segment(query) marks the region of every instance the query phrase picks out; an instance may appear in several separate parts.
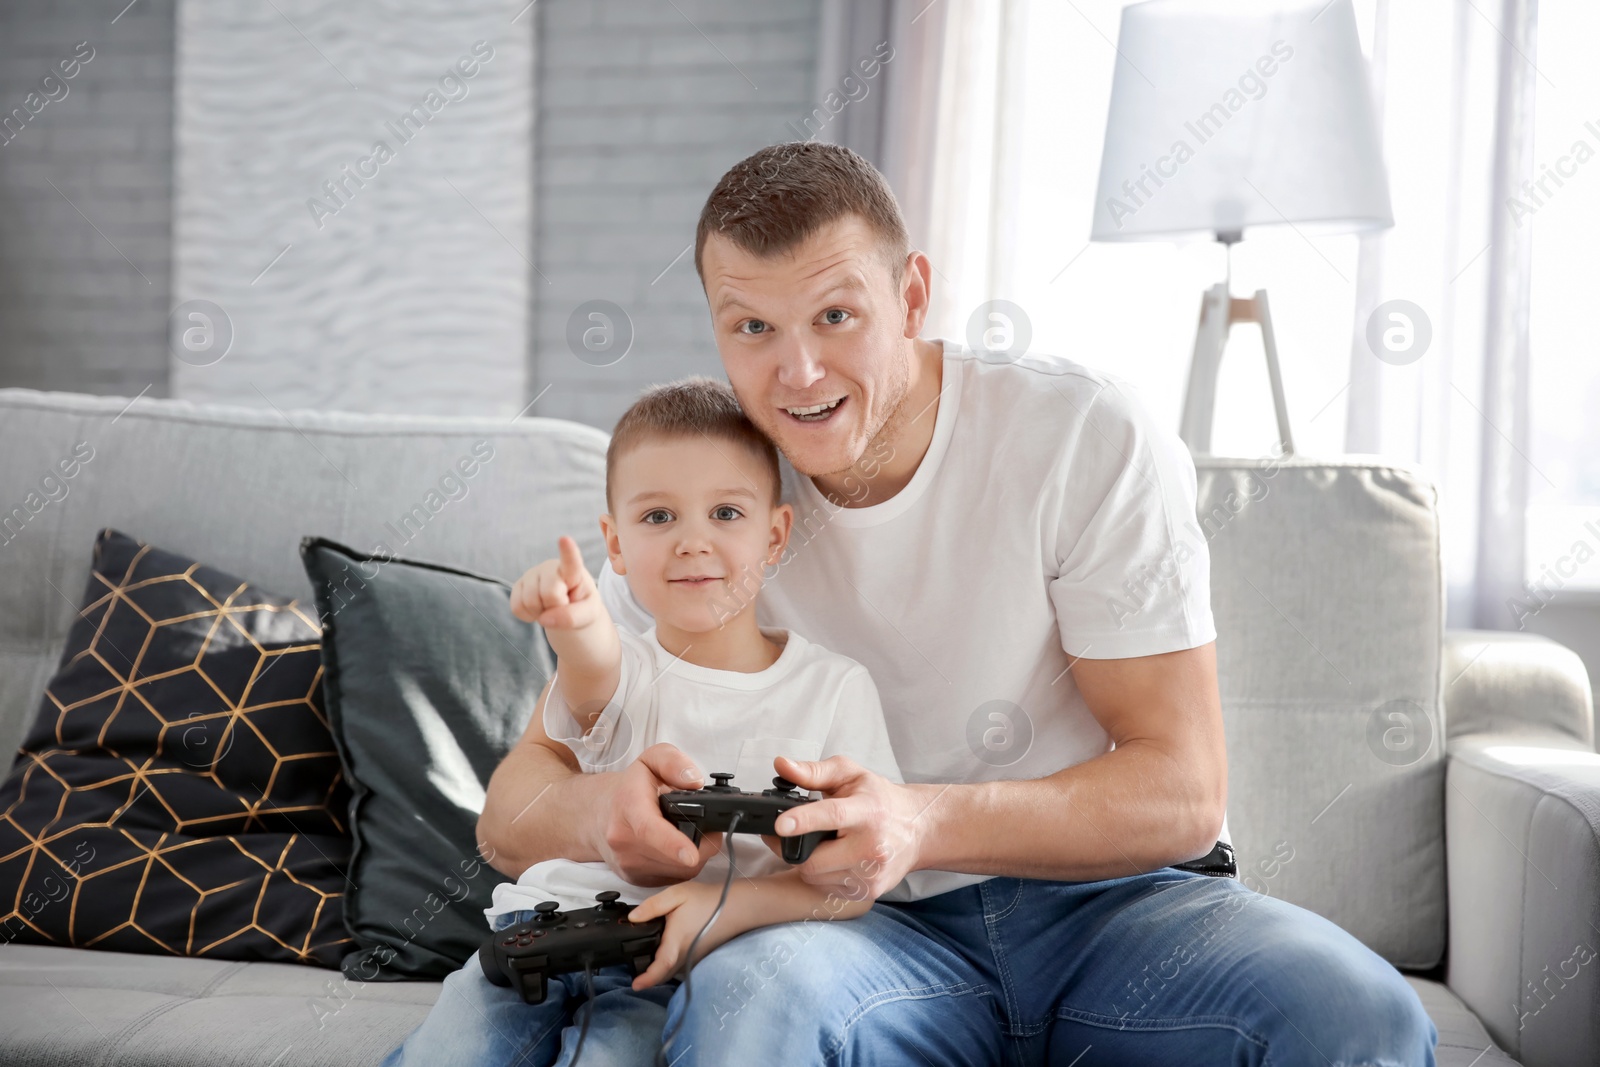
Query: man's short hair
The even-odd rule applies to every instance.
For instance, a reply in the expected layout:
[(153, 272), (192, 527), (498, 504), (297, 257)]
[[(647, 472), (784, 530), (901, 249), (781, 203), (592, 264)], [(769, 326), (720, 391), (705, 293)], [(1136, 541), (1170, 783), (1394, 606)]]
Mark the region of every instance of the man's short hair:
[(825, 225), (852, 213), (864, 220), (879, 237), (894, 280), (899, 283), (910, 247), (909, 235), (896, 198), (882, 174), (864, 158), (845, 147), (814, 141), (795, 141), (763, 148), (732, 167), (719, 181), (703, 207), (696, 233), (695, 266), (703, 282), (702, 260), (705, 243), (712, 234), (721, 235), (739, 248), (758, 256), (775, 256), (795, 247)]
[(612, 434), (606, 457), (606, 488), (608, 508), (614, 513), (612, 494), (616, 465), (622, 455), (647, 442), (664, 439), (704, 437), (743, 449), (756, 458), (768, 474), (771, 506), (777, 506), (781, 500), (781, 476), (777, 451), (772, 441), (747, 418), (729, 384), (704, 376), (693, 376), (648, 388), (621, 417)]

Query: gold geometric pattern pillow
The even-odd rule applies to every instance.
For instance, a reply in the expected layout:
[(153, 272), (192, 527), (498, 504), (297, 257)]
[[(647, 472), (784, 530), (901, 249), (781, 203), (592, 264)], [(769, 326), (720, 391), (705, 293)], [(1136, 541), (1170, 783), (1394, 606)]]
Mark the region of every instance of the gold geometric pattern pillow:
[(289, 961), (335, 966), (350, 946), (341, 911), (350, 847), (347, 824), (349, 794), (322, 706), (321, 629), (314, 609), (264, 592), (247, 582), (107, 529), (97, 539), (89, 585), (57, 669), (0, 795), (0, 943), (11, 941), (234, 959)]

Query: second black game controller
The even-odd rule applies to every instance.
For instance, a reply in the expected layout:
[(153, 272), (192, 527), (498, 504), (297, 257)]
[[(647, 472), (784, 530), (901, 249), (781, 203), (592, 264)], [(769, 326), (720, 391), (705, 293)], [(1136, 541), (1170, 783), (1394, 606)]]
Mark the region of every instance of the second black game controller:
[(678, 790), (662, 794), (659, 799), (661, 814), (698, 845), (706, 832), (727, 832), (732, 828), (739, 833), (780, 836), (784, 861), (791, 864), (804, 863), (820, 842), (837, 838), (836, 831), (830, 830), (791, 836), (776, 835), (775, 822), (779, 815), (795, 807), (814, 802), (792, 783), (780, 777), (773, 778), (773, 787), (758, 793), (746, 792), (730, 784), (734, 774), (713, 772), (714, 784), (695, 790)]
[(544, 1002), (550, 977), (620, 964), (630, 966), (635, 977), (647, 969), (655, 957), (665, 925), (664, 917), (633, 924), (628, 917), (635, 906), (622, 903), (616, 890), (598, 893), (596, 907), (563, 913), (555, 901), (543, 901), (535, 907), (535, 918), (499, 930), (481, 945), (478, 956), (485, 975), (494, 985), (514, 987), (528, 1005)]

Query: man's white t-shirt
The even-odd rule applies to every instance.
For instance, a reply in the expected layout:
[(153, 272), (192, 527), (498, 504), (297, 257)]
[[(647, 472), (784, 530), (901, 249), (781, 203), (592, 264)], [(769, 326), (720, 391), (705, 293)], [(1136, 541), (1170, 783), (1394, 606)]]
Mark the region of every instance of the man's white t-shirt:
[[(874, 682), (861, 664), (810, 642), (796, 632), (763, 627), (766, 637), (783, 646), (779, 658), (763, 671), (747, 673), (707, 668), (675, 657), (660, 645), (653, 624), (641, 636), (619, 626), (622, 652), (618, 690), (587, 734), (561, 695), (558, 671), (543, 713), (546, 735), (571, 747), (585, 773), (622, 769), (652, 745), (666, 740), (685, 752), (704, 773), (733, 772), (733, 786), (755, 793), (772, 785), (775, 755), (814, 761), (840, 753), (893, 780), (900, 779)], [(534, 864), (515, 882), (498, 885), (486, 914), (492, 917), (555, 899), (565, 910), (592, 907), (598, 891), (617, 890), (625, 902), (637, 904), (660, 889), (633, 886), (602, 863), (555, 859)], [(758, 836), (736, 835), (737, 874), (756, 878), (789, 869)], [(727, 870), (725, 852), (707, 862), (697, 880), (721, 885)]]
[[(758, 621), (799, 632), (865, 665), (878, 689), (898, 765), (909, 782), (964, 782), (1042, 777), (1109, 751), (1109, 736), (1089, 711), (1069, 670), (1075, 660), (1140, 657), (1196, 647), (1214, 640), (1207, 543), (1195, 519), (1196, 479), (1192, 459), (1177, 435), (1155, 422), (1122, 381), (1064, 359), (1030, 354), (1008, 362), (944, 342), (941, 391), (931, 443), (909, 484), (885, 502), (838, 508), (783, 460), (783, 498), (797, 510), (788, 550), (756, 600)], [(603, 601), (620, 627), (642, 630), (652, 622), (608, 564), (598, 580)]]

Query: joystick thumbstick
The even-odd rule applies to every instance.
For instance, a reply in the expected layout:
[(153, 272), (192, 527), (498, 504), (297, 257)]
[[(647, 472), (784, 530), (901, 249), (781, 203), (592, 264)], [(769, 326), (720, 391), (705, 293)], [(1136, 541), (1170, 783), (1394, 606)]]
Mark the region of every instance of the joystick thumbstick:
[(796, 790), (796, 784), (788, 780), (781, 776), (777, 776), (772, 779), (773, 789), (786, 792)]
[(620, 895), (619, 891), (610, 890), (597, 893), (596, 898), (599, 910), (610, 911), (622, 910), (625, 906), (619, 903)]
[(543, 901), (535, 906), (535, 921), (542, 922), (552, 922), (557, 920), (557, 913), (560, 907), (559, 903), (554, 901)]
[(714, 781), (714, 785), (709, 788), (726, 789), (731, 789), (730, 783), (735, 776), (734, 774), (725, 772), (713, 772), (711, 776)]

